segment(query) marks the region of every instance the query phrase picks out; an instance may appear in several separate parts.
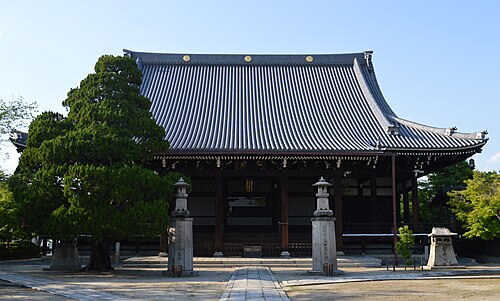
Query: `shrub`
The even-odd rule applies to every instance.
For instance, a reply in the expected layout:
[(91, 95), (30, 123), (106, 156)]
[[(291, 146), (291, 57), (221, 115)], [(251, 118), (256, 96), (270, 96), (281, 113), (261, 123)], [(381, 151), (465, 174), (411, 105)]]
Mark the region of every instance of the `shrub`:
[(8, 244), (4, 243), (0, 243), (0, 260), (22, 259), (31, 258), (40, 258), (40, 247), (28, 241), (15, 241)]
[(406, 265), (410, 265), (414, 263), (411, 259), (411, 254), (410, 250), (414, 247), (415, 241), (414, 236), (412, 230), (409, 229), (407, 225), (403, 226), (405, 227), (400, 227), (399, 230), (399, 238), (396, 244), (396, 246), (397, 254), (401, 255), (406, 261)]

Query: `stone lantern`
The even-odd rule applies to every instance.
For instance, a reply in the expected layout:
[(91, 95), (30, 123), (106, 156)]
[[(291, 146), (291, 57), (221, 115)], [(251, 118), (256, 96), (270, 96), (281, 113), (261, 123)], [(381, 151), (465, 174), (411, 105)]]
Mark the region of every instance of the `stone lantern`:
[(175, 194), (176, 200), (175, 206), (175, 210), (171, 213), (172, 217), (189, 217), (190, 213), (187, 208), (187, 188), (191, 185), (184, 181), (182, 177), (173, 185), (176, 187), (177, 193)]
[(316, 194), (317, 200), (317, 209), (314, 211), (312, 221), (312, 249), (313, 269), (309, 273), (324, 274), (328, 276), (339, 273), (337, 269), (337, 260), (335, 234), (335, 219), (333, 216), (333, 211), (329, 209), (328, 198), (329, 195), (328, 188), (333, 185), (329, 183), (322, 177), (317, 183), (312, 185), (318, 189)]
[(328, 196), (329, 198), (328, 188), (332, 186), (332, 184), (328, 183), (322, 176), (319, 181), (317, 183), (313, 184), (313, 187), (317, 187), (317, 191), (316, 195), (317, 199), (317, 210), (312, 214), (316, 217), (321, 216), (333, 216), (333, 211), (329, 209), (329, 201)]
[(187, 189), (190, 185), (181, 178), (174, 185), (177, 191), (176, 195), (176, 202), (175, 209), (171, 215), (169, 231), (168, 274), (178, 277), (181, 276), (193, 276), (197, 275), (197, 272), (193, 271), (193, 234), (192, 227), (193, 219), (189, 217), (189, 212), (187, 209)]
[(452, 237), (457, 235), (457, 233), (452, 233), (449, 229), (445, 228), (437, 227), (433, 227), (431, 234), (427, 235), (431, 238), (431, 248), (427, 265), (423, 268), (428, 269), (453, 268), (466, 268), (463, 266), (459, 266), (455, 255), (453, 246), (452, 241)]

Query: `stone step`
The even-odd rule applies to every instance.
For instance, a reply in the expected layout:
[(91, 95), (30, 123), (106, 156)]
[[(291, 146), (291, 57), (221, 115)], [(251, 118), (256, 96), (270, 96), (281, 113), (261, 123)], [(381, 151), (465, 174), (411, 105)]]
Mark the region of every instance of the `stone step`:
[[(198, 268), (203, 267), (209, 268), (212, 267), (230, 267), (253, 266), (284, 267), (308, 267), (312, 266), (312, 258), (252, 258), (230, 257), (225, 258), (205, 257), (195, 257), (193, 260), (193, 265)], [(122, 261), (122, 267), (147, 268), (152, 268), (166, 266), (168, 263), (168, 257), (148, 256), (150, 257), (134, 257), (126, 259)], [(381, 267), (381, 260), (370, 256), (339, 256), (337, 260), (339, 267)]]

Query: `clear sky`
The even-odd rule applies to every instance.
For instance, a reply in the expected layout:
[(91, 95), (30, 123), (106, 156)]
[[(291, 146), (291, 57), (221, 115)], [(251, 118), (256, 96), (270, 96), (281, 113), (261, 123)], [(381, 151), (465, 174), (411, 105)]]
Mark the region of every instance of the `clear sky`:
[[(139, 51), (185, 53), (296, 54), (360, 52), (366, 50), (374, 50), (373, 62), (379, 83), (386, 99), (398, 116), (424, 124), (441, 127), (457, 126), (460, 132), (488, 131), (490, 140), (481, 154), (474, 156), (478, 170), (500, 170), (500, 130), (499, 126), (500, 102), (500, 80), (497, 75), (500, 69), (500, 1), (461, 1), (457, 0), (401, 1), (366, 0), (348, 1), (281, 1), (263, 0), (241, 1), (147, 1), (102, 1), (96, 0), (74, 1), (36, 1), (0, 0), (0, 98), (6, 100), (21, 96), (30, 101), (37, 101), (41, 112), (46, 110), (65, 112), (61, 104), (70, 88), (76, 87), (85, 76), (93, 71), (93, 67), (100, 54), (121, 55), (124, 48)], [(2, 145), (0, 164), (2, 169), (12, 172), (17, 164), (17, 155), (12, 147)]]

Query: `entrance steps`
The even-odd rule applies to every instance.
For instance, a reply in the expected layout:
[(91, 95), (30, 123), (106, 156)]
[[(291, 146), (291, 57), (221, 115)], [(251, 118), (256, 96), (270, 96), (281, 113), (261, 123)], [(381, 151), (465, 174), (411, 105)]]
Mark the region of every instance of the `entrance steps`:
[[(305, 268), (312, 267), (312, 259), (307, 257), (287, 258), (255, 258), (233, 257), (195, 257), (193, 260), (194, 268), (216, 268), (231, 267), (254, 266)], [(168, 262), (168, 257), (150, 256), (142, 256), (140, 257), (133, 257), (123, 260), (122, 267), (127, 268), (159, 268), (166, 267)], [(338, 267), (381, 267), (381, 260), (377, 258), (368, 256), (352, 256), (338, 256)]]

